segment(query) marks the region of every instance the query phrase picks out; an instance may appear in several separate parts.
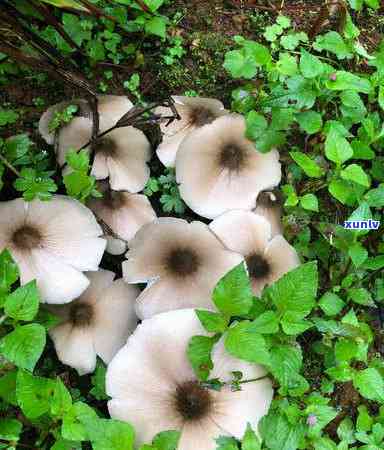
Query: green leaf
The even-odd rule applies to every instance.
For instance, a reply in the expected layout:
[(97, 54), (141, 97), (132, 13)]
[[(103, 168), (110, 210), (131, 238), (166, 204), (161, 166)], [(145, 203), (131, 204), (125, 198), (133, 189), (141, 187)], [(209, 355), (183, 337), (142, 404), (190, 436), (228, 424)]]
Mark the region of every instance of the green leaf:
[(274, 42), (283, 32), (283, 27), (277, 24), (273, 24), (275, 25), (267, 26), (265, 29), (265, 33), (264, 31), (263, 35), (267, 41), (272, 42)]
[(302, 333), (313, 326), (310, 322), (300, 318), (301, 315), (297, 315), (296, 313), (292, 312), (288, 312), (284, 314), (284, 315), (281, 321), (281, 325), (283, 330), (285, 334), (290, 335), (297, 335)]
[(341, 60), (347, 58), (352, 58), (353, 54), (350, 48), (344, 41), (340, 34), (334, 31), (330, 31), (325, 34), (318, 36), (313, 46), (316, 50), (321, 51), (325, 50), (335, 54), (337, 58)]
[(199, 336), (193, 336), (190, 340), (188, 344), (187, 351), (187, 356), (192, 367), (198, 378), (203, 381), (207, 380), (211, 369), (213, 368), (213, 363), (211, 357), (211, 353), (214, 346), (217, 340), (215, 337)]
[(16, 111), (0, 108), (0, 126), (4, 126), (6, 125), (15, 123), (18, 119), (19, 115)]
[(298, 318), (303, 318), (310, 312), (315, 304), (315, 299), (317, 291), (318, 282), (317, 265), (315, 260), (302, 265), (295, 269), (287, 273), (273, 284), (266, 289), (266, 294), (270, 297), (277, 308), (279, 313), (283, 315), (287, 312), (296, 313)]
[(327, 316), (334, 316), (340, 313), (343, 308), (344, 308), (345, 304), (343, 300), (337, 295), (331, 292), (326, 292), (321, 298), (319, 301), (319, 305), (320, 307)]
[(335, 356), (338, 361), (349, 361), (353, 359), (357, 354), (358, 350), (358, 346), (357, 343), (352, 340), (343, 338), (340, 338), (336, 343), (334, 348), (335, 352)]
[(177, 450), (178, 443), (180, 438), (180, 431), (177, 431), (171, 430), (169, 431), (164, 431), (157, 434), (153, 440), (152, 443), (158, 450)]
[(27, 154), (30, 147), (33, 143), (32, 142), (27, 134), (21, 134), (19, 135), (13, 136), (5, 141), (4, 146), (5, 155), (7, 159), (11, 162), (16, 161)]
[(261, 450), (261, 444), (256, 434), (253, 430), (250, 424), (248, 422), (247, 427), (247, 428), (243, 437), (241, 446), (241, 450)]
[(305, 173), (307, 176), (312, 177), (318, 178), (322, 176), (324, 174), (324, 170), (320, 167), (309, 157), (305, 154), (301, 152), (291, 152), (289, 153), (292, 158), (300, 167)]
[(13, 370), (8, 372), (0, 378), (0, 398), (7, 403), (17, 406), (16, 397), (16, 379), (17, 371)]
[(321, 75), (324, 71), (324, 67), (320, 59), (308, 52), (304, 49), (301, 49), (300, 66), (300, 70), (305, 78), (314, 78)]
[(282, 27), (284, 29), (291, 27), (291, 19), (288, 17), (283, 15), (279, 15), (276, 19), (276, 23)]
[(19, 270), (10, 253), (6, 248), (0, 254), (0, 299), (4, 294), (8, 293), (13, 283), (17, 281), (19, 277)]
[(74, 0), (40, 0), (51, 5), (61, 8), (71, 8), (77, 10), (83, 11), (87, 11), (87, 8), (86, 8), (82, 5), (78, 3)]
[(225, 348), (230, 354), (240, 359), (260, 364), (268, 365), (270, 361), (269, 351), (268, 350), (264, 339), (261, 334), (255, 332), (252, 323), (248, 321), (243, 321), (229, 328), (225, 337)]
[(72, 405), (72, 400), (71, 395), (60, 378), (57, 378), (54, 388), (52, 398), (50, 405), (51, 413), (53, 416), (57, 416), (61, 418), (71, 409)]
[(204, 327), (208, 332), (217, 333), (223, 333), (227, 328), (229, 321), (228, 317), (224, 317), (219, 313), (203, 310), (195, 310), (196, 313), (200, 321)]
[(13, 185), (17, 191), (23, 192), (23, 197), (26, 201), (30, 201), (36, 198), (43, 200), (48, 200), (52, 197), (52, 193), (57, 191), (58, 187), (52, 179), (44, 174), (39, 174), (35, 169), (29, 168), (23, 168), (20, 173), (20, 177), (16, 179)]
[(380, 256), (370, 258), (364, 262), (363, 267), (364, 269), (371, 270), (378, 270), (384, 267), (384, 255), (378, 255)]
[(303, 425), (299, 423), (291, 424), (282, 412), (279, 414), (275, 413), (269, 413), (268, 415), (262, 418), (260, 425), (261, 433), (266, 445), (269, 450), (297, 450), (301, 441), (304, 437), (305, 430)]
[(383, 378), (377, 369), (373, 368), (368, 368), (366, 369), (355, 373), (353, 380), (354, 387), (359, 391), (361, 395), (367, 399), (383, 403), (384, 401), (384, 383)]
[(220, 312), (228, 316), (246, 315), (251, 308), (253, 301), (253, 294), (250, 282), (244, 263), (241, 263), (225, 275), (218, 283), (214, 289), (212, 298), (214, 303)]
[(224, 68), (235, 78), (240, 78), (251, 79), (257, 74), (257, 68), (268, 64), (271, 60), (271, 56), (268, 49), (262, 45), (256, 42), (244, 39), (239, 37), (235, 37), (235, 40), (243, 47), (239, 50), (228, 51), (225, 55)]
[(274, 311), (267, 311), (260, 314), (251, 324), (250, 328), (256, 332), (262, 334), (272, 334), (277, 333), (279, 328), (278, 323), (278, 317)]
[(166, 21), (164, 17), (156, 16), (154, 16), (145, 22), (145, 31), (146, 33), (155, 35), (160, 37), (164, 39), (166, 38)]
[(217, 447), (216, 445), (216, 450), (238, 450), (238, 447), (236, 439), (232, 437), (222, 436), (220, 436), (220, 437), (216, 439)]
[(280, 53), (279, 58), (279, 59), (276, 64), (276, 67), (279, 72), (284, 75), (291, 76), (295, 75), (298, 71), (298, 68), (296, 58), (288, 53)]
[[(149, 7), (150, 11), (154, 13), (155, 12), (164, 4), (164, 0), (143, 0), (145, 4)], [(159, 450), (161, 450), (160, 448)]]
[(314, 111), (306, 111), (296, 115), (296, 119), (300, 126), (306, 133), (311, 134), (316, 133), (321, 130), (323, 124), (322, 121), (322, 115)]
[(361, 305), (370, 306), (375, 306), (375, 304), (372, 299), (372, 297), (369, 291), (368, 291), (364, 288), (352, 288), (348, 290), (348, 292), (349, 298), (356, 303)]
[(134, 429), (129, 423), (110, 419), (98, 419), (95, 423), (85, 422), (84, 424), (91, 441), (93, 450), (133, 450), (134, 446)]
[(372, 88), (371, 84), (369, 80), (358, 76), (350, 72), (342, 71), (338, 71), (334, 73), (330, 77), (325, 83), (327, 88), (331, 90), (340, 90), (342, 91), (347, 90), (365, 93), (365, 94), (369, 94), (371, 92)]
[(93, 386), (91, 390), (90, 389), (90, 394), (94, 396), (98, 400), (107, 400), (108, 398), (106, 393), (105, 384), (106, 368), (102, 362), (98, 358), (96, 368), (94, 374), (91, 378), (91, 381)]
[(246, 119), (246, 137), (254, 141), (258, 139), (267, 130), (268, 126), (267, 120), (260, 114), (252, 110), (247, 114)]
[(317, 212), (319, 211), (318, 201), (317, 197), (313, 194), (307, 194), (300, 198), (300, 204), (304, 209)]
[(10, 317), (17, 320), (30, 321), (35, 317), (38, 311), (40, 299), (35, 279), (25, 285), (20, 287), (7, 296), (4, 306), (5, 313)]
[(333, 179), (328, 187), (328, 189), (332, 196), (342, 203), (347, 205), (352, 206), (357, 202), (357, 198), (356, 193), (351, 184), (346, 181), (338, 179)]
[(369, 191), (364, 196), (369, 206), (377, 208), (381, 208), (384, 207), (384, 185), (382, 185), (377, 188)]
[(31, 419), (34, 419), (41, 416), (49, 411), (52, 398), (56, 384), (55, 380), (34, 376), (27, 372), (19, 369), (16, 382), (16, 395), (18, 404), (26, 416)]
[(287, 95), (290, 101), (296, 101), (296, 109), (308, 109), (312, 108), (315, 103), (317, 94), (314, 88), (314, 80), (306, 79), (300, 75), (297, 75), (288, 79), (287, 79), (286, 83), (289, 90)]
[(331, 129), (327, 136), (325, 144), (325, 153), (328, 159), (334, 162), (338, 165), (342, 164), (353, 156), (353, 150), (351, 146), (347, 140), (335, 130)]
[(345, 23), (344, 29), (343, 32), (346, 39), (353, 39), (357, 38), (360, 34), (360, 32), (358, 28), (353, 22), (351, 16), (348, 12), (346, 12)]
[(371, 430), (373, 424), (373, 420), (369, 414), (367, 407), (364, 405), (360, 405), (358, 408), (359, 416), (358, 414), (356, 425), (356, 430), (359, 432), (367, 432)]
[(8, 360), (20, 368), (26, 369), (32, 371), (41, 355), (44, 349), (46, 341), (46, 331), (41, 325), (33, 323), (15, 328), (15, 330), (3, 337), (0, 341), (0, 353)]
[[(18, 441), (22, 430), (22, 423), (15, 419), (7, 418), (3, 418), (5, 419), (0, 419), (0, 439), (10, 441)], [(6, 447), (10, 449), (14, 447)]]
[(357, 267), (361, 266), (368, 257), (368, 252), (360, 243), (356, 243), (350, 247), (348, 251), (348, 253), (355, 267)]

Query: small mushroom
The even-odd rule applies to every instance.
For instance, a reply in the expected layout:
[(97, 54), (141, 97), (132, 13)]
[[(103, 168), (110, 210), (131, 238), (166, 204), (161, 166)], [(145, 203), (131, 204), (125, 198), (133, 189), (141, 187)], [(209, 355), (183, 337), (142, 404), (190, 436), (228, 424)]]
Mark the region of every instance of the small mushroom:
[(123, 253), (127, 250), (127, 243), (134, 237), (136, 233), (142, 226), (155, 220), (156, 215), (147, 197), (141, 194), (132, 194), (127, 192), (110, 190), (107, 182), (98, 182), (98, 190), (103, 193), (103, 198), (90, 200), (87, 205), (95, 214), (97, 218), (102, 220), (113, 233), (106, 232), (107, 244), (106, 251), (111, 254), (115, 255), (119, 255)]
[(207, 218), (214, 218), (226, 211), (234, 208), (253, 209), (256, 205), (256, 199), (260, 191), (276, 186), (281, 180), (281, 169), (278, 150), (272, 150), (265, 154), (258, 152), (252, 142), (245, 137), (245, 119), (239, 115), (226, 115), (203, 127), (190, 133), (183, 141), (177, 153), (176, 162), (176, 177), (180, 185), (180, 194), (188, 206), (196, 213)]
[(277, 235), (271, 239), (271, 225), (265, 218), (250, 211), (240, 210), (232, 210), (223, 214), (217, 218), (209, 225), (211, 229), (227, 248), (242, 255), (246, 262), (248, 271), (251, 281), (254, 294), (259, 296), (265, 286), (273, 283), (286, 273), (299, 265), (300, 261), (295, 249), (287, 242), (283, 236)]
[(268, 220), (271, 226), (271, 232), (273, 237), (279, 234), (283, 235), (283, 228), (281, 220), (282, 215), (282, 211), (283, 199), (282, 194), (276, 189), (270, 191), (264, 191), (259, 194), (256, 202), (257, 206), (254, 210), (255, 213), (264, 217)]
[[(161, 162), (168, 167), (174, 167), (177, 152), (180, 144), (185, 137), (192, 131), (212, 122), (217, 118), (228, 113), (228, 111), (224, 109), (224, 105), (218, 100), (209, 98), (177, 96), (171, 96), (175, 103), (175, 108), (180, 116), (180, 120), (175, 120), (171, 123), (164, 122), (160, 124), (160, 128), (163, 134), (163, 140), (157, 149), (156, 152)], [(162, 107), (158, 107), (155, 112), (164, 117), (169, 117), (173, 114), (170, 108)]]
[[(47, 143), (51, 145), (54, 145), (55, 131), (50, 131), (50, 123), (54, 118), (56, 113), (61, 113), (67, 106), (74, 105), (78, 107), (75, 117), (83, 118), (87, 119), (88, 127), (92, 127), (92, 111), (89, 102), (83, 99), (77, 99), (67, 100), (56, 104), (47, 109), (42, 115), (39, 122), (39, 132)], [(133, 105), (126, 96), (101, 95), (97, 97), (98, 102), (99, 124), (99, 131), (103, 132), (115, 125), (118, 120), (133, 107)], [(62, 128), (65, 129), (73, 124), (71, 123)], [(83, 145), (88, 142), (89, 138), (82, 144)]]
[(106, 377), (106, 392), (112, 398), (108, 403), (109, 412), (112, 418), (128, 422), (134, 426), (138, 445), (148, 442), (159, 432), (166, 430), (179, 430), (181, 434), (177, 450), (216, 450), (216, 439), (224, 434), (241, 439), (249, 423), (256, 430), (260, 420), (268, 411), (273, 395), (273, 391), (271, 382), (262, 366), (235, 359), (226, 352), (222, 338), (215, 346), (212, 353), (213, 368), (210, 374), (211, 379), (217, 378), (227, 383), (231, 380), (232, 372), (242, 372), (244, 380), (259, 379), (256, 381), (242, 384), (242, 390), (234, 391), (227, 384), (219, 391), (208, 389), (197, 379), (187, 359), (186, 352), (189, 340), (195, 335), (207, 335), (192, 309), (184, 309), (160, 314), (144, 321), (128, 339), (127, 343), (116, 355), (108, 366)]
[(49, 306), (49, 310), (58, 316), (62, 320), (58, 325), (49, 330), (49, 334), (54, 343), (57, 354), (61, 362), (76, 369), (80, 375), (93, 372), (96, 365), (96, 357), (99, 356), (107, 365), (119, 349), (125, 344), (128, 337), (136, 327), (137, 319), (134, 309), (134, 302), (140, 290), (136, 287), (128, 285), (121, 279), (114, 281), (115, 273), (105, 270), (98, 271), (86, 273), (91, 282), (88, 288), (79, 298), (68, 304), (64, 305)]
[(42, 302), (53, 303), (67, 303), (80, 295), (89, 286), (89, 281), (82, 271), (97, 270), (107, 242), (101, 238), (102, 231), (91, 211), (79, 202), (66, 196), (54, 195), (50, 201), (34, 200), (26, 203), (23, 199), (18, 199), (0, 203), (0, 251), (7, 247), (19, 266), (21, 283), (24, 284), (36, 278)]
[(221, 277), (242, 260), (241, 256), (226, 249), (204, 223), (196, 221), (189, 223), (184, 220), (168, 217), (158, 219), (151, 223), (143, 226), (137, 233), (130, 243), (127, 255), (128, 260), (123, 263), (123, 275), (126, 282), (131, 283), (148, 283), (146, 288), (138, 298), (136, 310), (139, 317), (144, 319), (161, 312), (188, 307), (212, 307), (211, 296), (214, 287)]

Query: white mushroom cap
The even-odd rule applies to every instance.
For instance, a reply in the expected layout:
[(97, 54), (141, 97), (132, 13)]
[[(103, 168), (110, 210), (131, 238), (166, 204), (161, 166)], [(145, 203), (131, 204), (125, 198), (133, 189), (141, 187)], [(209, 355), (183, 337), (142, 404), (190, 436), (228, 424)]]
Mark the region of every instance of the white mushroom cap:
[(266, 218), (269, 222), (271, 226), (271, 233), (273, 237), (279, 234), (283, 235), (283, 228), (281, 220), (282, 212), (282, 203), (283, 205), (282, 194), (276, 189), (272, 191), (264, 191), (259, 194), (256, 203), (257, 205), (253, 212)]
[[(180, 116), (180, 120), (175, 120), (167, 126), (167, 122), (160, 123), (160, 128), (164, 135), (163, 140), (157, 149), (156, 152), (161, 162), (168, 167), (175, 167), (176, 154), (180, 144), (185, 137), (192, 131), (205, 125), (210, 123), (215, 119), (229, 112), (224, 109), (224, 105), (218, 100), (209, 98), (197, 97), (171, 96), (175, 103), (175, 107)], [(165, 107), (158, 107), (155, 112), (164, 117), (168, 117), (172, 116), (172, 112), (171, 108)]]
[[(118, 120), (133, 107), (133, 105), (126, 96), (101, 95), (97, 97), (98, 101), (99, 123), (99, 131), (102, 132), (115, 125)], [(51, 132), (49, 129), (49, 125), (57, 112), (61, 112), (70, 105), (77, 105), (79, 108), (76, 115), (77, 119), (78, 117), (89, 119), (89, 126), (92, 130), (92, 112), (88, 101), (78, 98), (58, 103), (48, 108), (42, 115), (39, 122), (39, 132), (47, 143), (51, 145), (54, 143), (54, 138), (55, 132)], [(82, 144), (75, 143), (75, 148), (78, 148), (88, 142), (89, 138)], [(71, 128), (72, 121), (63, 128)]]
[(245, 138), (245, 119), (239, 115), (226, 115), (205, 126), (190, 133), (183, 141), (177, 153), (176, 162), (176, 174), (177, 180), (180, 184), (180, 193), (183, 199), (190, 208), (198, 214), (207, 218), (214, 218), (226, 211), (235, 208), (251, 209), (255, 208), (257, 197), (260, 191), (277, 185), (281, 178), (281, 167), (279, 161), (279, 154), (276, 149), (264, 154), (257, 152), (253, 142)]
[(240, 210), (232, 210), (223, 214), (210, 223), (210, 228), (227, 248), (244, 256), (255, 295), (260, 295), (265, 285), (272, 284), (284, 274), (300, 265), (300, 261), (296, 251), (280, 234), (271, 239), (271, 225), (265, 218), (250, 211)]
[(100, 270), (96, 272), (90, 272), (85, 275), (91, 280), (88, 288), (79, 298), (68, 304), (48, 308), (61, 318), (61, 323), (50, 330), (49, 333), (54, 343), (57, 354), (60, 361), (76, 369), (80, 375), (93, 372), (96, 365), (96, 356), (100, 357), (105, 363), (109, 363), (117, 352), (125, 343), (128, 337), (136, 327), (137, 319), (134, 310), (134, 302), (139, 292), (137, 287), (128, 285), (121, 279), (114, 281), (115, 273), (104, 270)]
[[(185, 309), (160, 314), (144, 321), (128, 339), (127, 343), (116, 355), (109, 365), (106, 376), (106, 391), (113, 398), (107, 403), (111, 417), (131, 423), (135, 428), (138, 446), (149, 441), (160, 431), (169, 430), (181, 430), (181, 435), (177, 450), (216, 450), (215, 439), (222, 435), (231, 435), (237, 438), (242, 438), (248, 423), (256, 430), (260, 420), (268, 411), (273, 395), (272, 383), (267, 377), (252, 383), (243, 384), (241, 391), (232, 392), (229, 386), (223, 387), (220, 391), (208, 390), (201, 386), (195, 376), (186, 357), (186, 348), (191, 337), (195, 335), (207, 335), (196, 316), (194, 310)], [(209, 378), (219, 378), (224, 381), (230, 381), (232, 371), (242, 371), (244, 380), (263, 377), (266, 373), (262, 366), (235, 359), (224, 350), (223, 338), (215, 347), (212, 353), (214, 366)]]
[(97, 270), (107, 242), (101, 238), (102, 231), (91, 211), (79, 202), (66, 196), (54, 195), (50, 201), (44, 202), (37, 200), (26, 202), (22, 199), (18, 199), (0, 203), (0, 251), (5, 248), (9, 249), (20, 269), (20, 282), (24, 284), (36, 278), (42, 302), (53, 303), (64, 303), (69, 302), (80, 295), (89, 286), (89, 281), (82, 271)]
[(96, 217), (102, 220), (117, 236), (122, 238), (122, 240), (113, 237), (109, 237), (106, 251), (114, 255), (124, 253), (127, 249), (126, 244), (134, 237), (136, 233), (142, 226), (155, 220), (156, 215), (147, 197), (141, 194), (132, 194), (127, 192), (117, 191), (109, 191), (107, 182), (100, 182), (97, 187), (103, 194), (103, 198), (99, 199), (91, 199), (88, 203), (89, 208), (95, 213)]
[(136, 311), (140, 318), (148, 318), (155, 314), (166, 311), (189, 307), (212, 307), (211, 296), (214, 287), (221, 277), (242, 260), (241, 256), (226, 249), (203, 222), (195, 222), (189, 223), (184, 220), (170, 218), (160, 218), (149, 224), (143, 226), (130, 242), (130, 249), (127, 254), (128, 261), (123, 262), (123, 275), (126, 282), (131, 283), (148, 282), (146, 289), (142, 292), (138, 299)]

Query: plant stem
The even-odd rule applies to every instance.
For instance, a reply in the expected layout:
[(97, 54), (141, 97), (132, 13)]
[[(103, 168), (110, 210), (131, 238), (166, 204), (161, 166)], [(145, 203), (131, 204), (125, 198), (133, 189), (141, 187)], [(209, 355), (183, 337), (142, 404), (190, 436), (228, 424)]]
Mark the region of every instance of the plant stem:
[(16, 176), (21, 177), (21, 175), (19, 171), (2, 155), (0, 153), (0, 160), (7, 168), (13, 172)]

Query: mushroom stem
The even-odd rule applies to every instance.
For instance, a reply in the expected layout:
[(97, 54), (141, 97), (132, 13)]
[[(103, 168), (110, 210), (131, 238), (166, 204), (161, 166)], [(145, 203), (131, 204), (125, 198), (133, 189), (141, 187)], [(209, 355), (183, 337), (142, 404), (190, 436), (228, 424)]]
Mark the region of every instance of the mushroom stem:
[(2, 155), (0, 153), (0, 161), (9, 169), (13, 172), (16, 176), (21, 177), (21, 175), (19, 171)]

